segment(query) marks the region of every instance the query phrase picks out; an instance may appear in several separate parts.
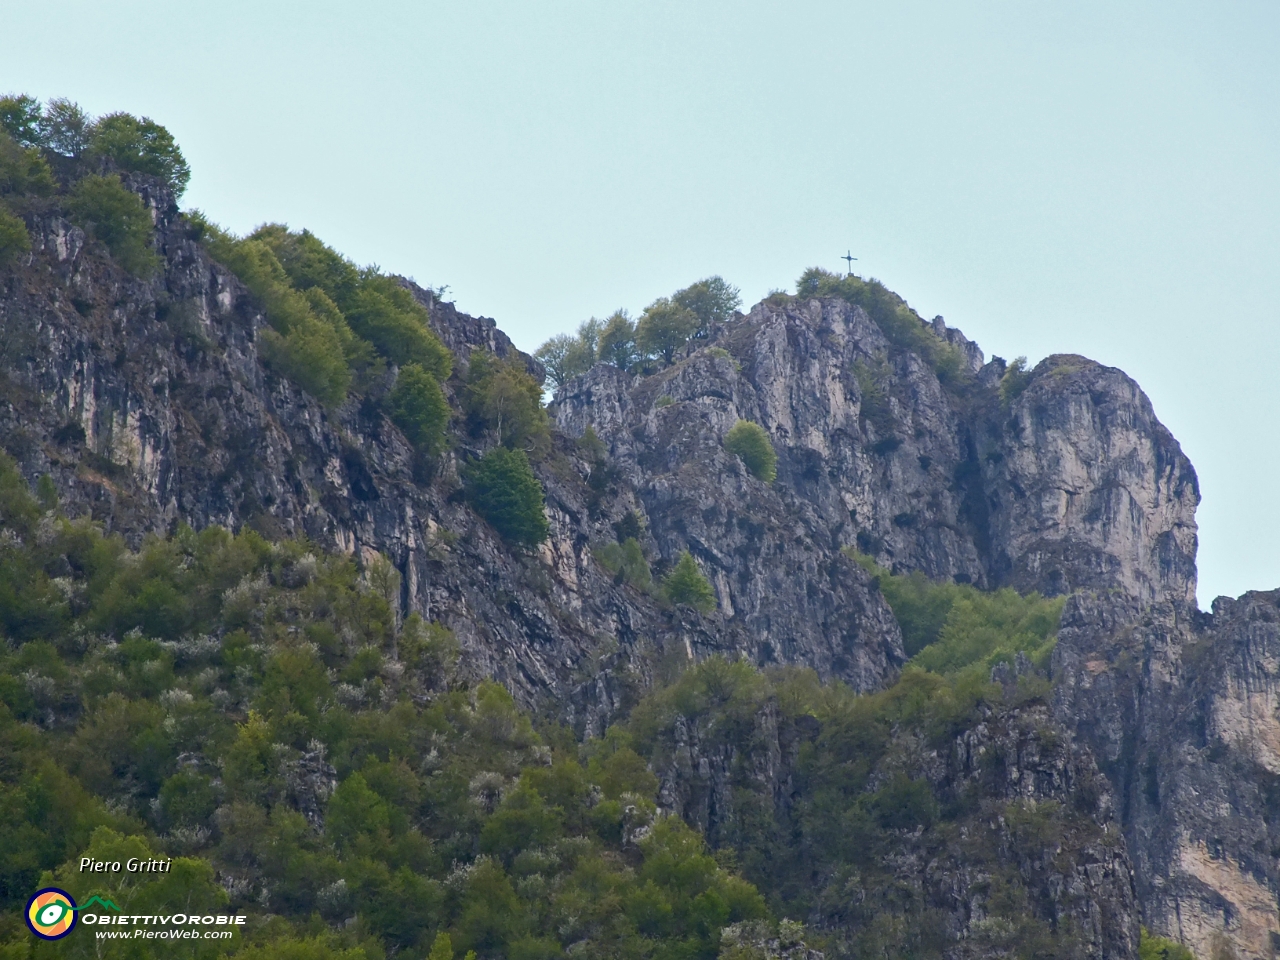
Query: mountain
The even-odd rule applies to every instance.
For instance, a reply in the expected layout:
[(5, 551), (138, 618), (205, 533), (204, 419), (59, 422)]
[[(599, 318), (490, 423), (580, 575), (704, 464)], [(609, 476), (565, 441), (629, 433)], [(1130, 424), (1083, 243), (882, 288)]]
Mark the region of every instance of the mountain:
[[(409, 280), (356, 271), (309, 236), (274, 228), (237, 240), (178, 208), (172, 180), (101, 156), (93, 163), (50, 154), (49, 189), (5, 194), (29, 241), (0, 270), (0, 443), (14, 472), (5, 517), (15, 587), (4, 606), (10, 718), (70, 757), (100, 718), (89, 690), (98, 636), (109, 654), (135, 640), (172, 645), (173, 687), (130, 693), (132, 704), (209, 703), (232, 739), (258, 729), (277, 754), (278, 795), (239, 793), (230, 747), (175, 746), (164, 770), (94, 778), (65, 761), (115, 828), (208, 863), (232, 901), (263, 903), (282, 916), (368, 917), (334, 811), (365, 786), (392, 807), (430, 781), (437, 748), (414, 742), (400, 794), (384, 769), (325, 759), (351, 742), (321, 720), (342, 701), (361, 716), (426, 715), (446, 698), (502, 685), (528, 725), (506, 759), (455, 772), (481, 812), (448, 835), (448, 849), (478, 870), (491, 855), (515, 876), (543, 847), (492, 838), (527, 803), (561, 810), (558, 831), (617, 804), (617, 823), (595, 839), (641, 875), (646, 803), (691, 825), (712, 849), (720, 898), (749, 880), (771, 913), (808, 926), (761, 928), (755, 906), (704, 923), (698, 948), (730, 956), (802, 956), (804, 936), (834, 957), (903, 952), (955, 958), (1029, 953), (1118, 958), (1157, 948), (1139, 925), (1207, 957), (1271, 957), (1279, 938), (1277, 595), (1257, 593), (1195, 609), (1197, 475), (1137, 384), (1120, 371), (1068, 354), (1026, 368), (985, 354), (941, 317), (927, 323), (877, 283), (810, 272), (790, 294), (693, 325), (666, 349), (622, 365), (598, 361), (560, 383), (545, 415), (535, 396), (545, 371), (488, 319), (471, 317)], [(173, 598), (176, 621), (104, 612), (120, 570), (83, 565), (56, 525), (77, 517), (141, 570), (157, 550), (178, 550), (183, 571), (211, 561), (185, 538), (220, 526), (268, 545), (239, 581), (182, 581), (207, 607)], [(319, 628), (305, 618), (277, 635), (267, 629), (295, 592), (322, 581), (386, 606), (383, 640), (310, 643), (330, 706), (274, 710), (272, 670), (235, 674), (241, 630), (273, 664)], [(323, 889), (256, 877), (229, 850), (254, 802), (338, 851)], [(476, 934), (456, 905), (385, 942), (421, 956), (444, 928), (484, 956), (588, 954), (596, 934)], [(484, 505), (477, 472), (495, 449), (529, 462), (545, 503), (546, 536), (522, 545)], [(83, 204), (91, 177), (112, 180), (144, 210), (149, 267), (130, 260)], [(421, 440), (402, 398), (410, 367), (428, 369), (446, 406), (440, 441)], [(164, 785), (191, 775), (218, 796), (199, 823), (166, 819)], [(423, 624), (457, 640), (458, 667), (416, 666), (409, 653)], [(739, 423), (756, 424), (776, 458), (765, 472), (725, 441)], [(539, 771), (544, 751), (583, 773), (581, 791), (556, 794)], [(47, 625), (23, 606), (39, 583), (70, 597)], [(341, 370), (321, 383), (322, 354), (302, 350), (330, 339), (345, 351)], [(403, 869), (450, 890), (446, 863), (408, 858)], [(11, 876), (54, 869), (75, 844), (54, 845)], [(672, 584), (689, 563), (709, 602), (682, 601)], [(600, 764), (615, 755), (640, 762), (623, 791)], [(404, 822), (445, 850), (428, 803)], [(44, 642), (64, 666), (43, 674), (24, 652)], [(486, 724), (476, 700), (454, 733)], [(334, 614), (332, 630), (360, 632), (360, 617)], [(350, 558), (330, 582), (305, 571)], [(377, 648), (378, 668), (359, 675), (360, 650)], [(189, 678), (225, 669), (212, 694)], [(260, 612), (234, 619), (233, 600)]]

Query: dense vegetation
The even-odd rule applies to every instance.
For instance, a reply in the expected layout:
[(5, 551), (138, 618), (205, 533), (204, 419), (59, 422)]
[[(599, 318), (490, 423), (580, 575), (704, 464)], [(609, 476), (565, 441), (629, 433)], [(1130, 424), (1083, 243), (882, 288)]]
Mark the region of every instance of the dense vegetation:
[(624, 310), (619, 310), (603, 321), (592, 318), (581, 324), (575, 334), (559, 334), (538, 347), (534, 355), (543, 363), (550, 385), (556, 387), (587, 371), (597, 362), (608, 363), (624, 371), (645, 372), (671, 363), (676, 353), (694, 339), (706, 337), (712, 324), (730, 319), (741, 303), (738, 289), (716, 275), (696, 282), (668, 297), (661, 297), (648, 306), (634, 324)]
[(452, 357), (431, 329), (426, 309), (395, 279), (373, 268), (359, 269), (307, 231), (295, 232), (276, 224), (263, 226), (245, 238), (236, 238), (201, 220), (205, 241), (212, 255), (233, 270), (261, 303), (271, 327), (264, 342), (266, 357), (283, 373), (329, 407), (341, 405), (351, 389), (366, 391), (382, 378), (390, 363), (412, 382), (392, 398), (393, 410), (423, 451), (438, 452), (448, 420), (448, 409), (439, 386), (451, 373)]
[[(1013, 700), (987, 676), (991, 662), (1049, 649), (1061, 603), (875, 572), (916, 654), (899, 682), (884, 692), (862, 697), (796, 669), (762, 673), (744, 663), (712, 659), (650, 694), (604, 740), (581, 742), (553, 726), (539, 732), (499, 686), (462, 680), (448, 630), (396, 612), (397, 574), (382, 560), (360, 571), (348, 558), (322, 556), (302, 542), (269, 543), (255, 534), (183, 530), (133, 551), (89, 522), (62, 519), (50, 484), (32, 496), (7, 460), (0, 469), (0, 623), (8, 643), (0, 667), (0, 895), (3, 935), (18, 949), (28, 941), (16, 912), (36, 885), (56, 880), (74, 894), (166, 907), (177, 901), (250, 914), (255, 921), (223, 949), (255, 957), (425, 955), (474, 950), (482, 957), (629, 957), (715, 957), (725, 928), (742, 921), (797, 915), (858, 934), (827, 946), (856, 957), (909, 946), (920, 956), (938, 955), (926, 901), (894, 895), (893, 851), (909, 843), (995, 869), (978, 836), (957, 848), (954, 827), (988, 812), (980, 797), (964, 802), (911, 766), (911, 742), (944, 743), (979, 719), (1044, 695), (1043, 682), (1028, 676)], [(711, 840), (723, 852), (712, 858), (697, 832), (656, 810), (657, 770), (669, 769), (676, 717), (698, 728), (704, 752), (720, 743), (742, 757), (732, 813)], [(819, 732), (798, 755), (795, 801), (779, 812), (765, 786), (746, 774), (770, 712), (790, 724), (814, 721)], [(173, 882), (81, 875), (73, 866), (78, 856), (115, 857), (176, 856)], [(663, 581), (670, 600), (706, 607), (715, 593), (687, 554)], [(1051, 946), (1067, 943), (1036, 919), (1006, 870), (1017, 934)], [(1079, 813), (1055, 807), (1026, 822), (1036, 844), (1081, 829)], [(628, 536), (618, 548), (618, 569), (638, 578), (648, 567)], [(851, 909), (845, 894), (856, 875), (861, 906)], [(1005, 804), (1002, 815), (1022, 823), (1031, 814)]]
[[(1019, 956), (1073, 956), (1074, 934), (1035, 906), (1035, 890), (1018, 868), (1018, 860), (1048, 863), (1085, 837), (1100, 838), (1086, 811), (1048, 802), (1034, 807), (1000, 797), (996, 789), (953, 781), (928, 759), (931, 750), (946, 756), (954, 739), (979, 723), (1040, 738), (1042, 751), (1062, 750), (1053, 733), (1044, 731), (1047, 682), (1033, 670), (1008, 689), (990, 680), (991, 664), (1046, 651), (1053, 641), (1062, 602), (945, 584), (875, 571), (916, 653), (897, 683), (880, 693), (857, 696), (839, 684), (822, 685), (811, 671), (786, 668), (761, 672), (743, 663), (713, 658), (684, 673), (675, 684), (650, 696), (635, 709), (625, 727), (631, 743), (659, 771), (677, 766), (688, 741), (721, 769), (730, 787), (731, 807), (717, 812), (710, 840), (723, 851), (732, 850), (746, 877), (758, 886), (778, 915), (806, 917), (833, 932), (826, 946), (838, 957), (938, 957), (952, 944), (943, 907), (910, 864), (930, 864), (930, 876), (990, 873), (984, 894), (988, 920), (969, 931), (975, 955), (1011, 950)], [(801, 740), (784, 775), (793, 792), (780, 805), (774, 783), (759, 773), (778, 763), (775, 745)], [(711, 785), (689, 774), (697, 794)]]
[[(761, 895), (710, 856), (699, 836), (680, 821), (655, 812), (656, 779), (621, 735), (582, 744), (552, 727), (541, 735), (500, 686), (462, 681), (456, 673), (457, 648), (447, 630), (412, 617), (400, 623), (390, 600), (398, 596), (394, 570), (382, 562), (361, 571), (347, 558), (321, 556), (303, 542), (269, 543), (255, 534), (184, 530), (134, 551), (88, 522), (67, 520), (28, 493), (9, 461), (0, 470), (0, 620), (7, 643), (0, 661), (0, 936), (6, 956), (25, 956), (32, 941), (18, 916), (27, 896), (41, 883), (57, 882), (76, 896), (103, 895), (135, 912), (170, 909), (245, 912), (253, 921), (231, 943), (163, 945), (96, 941), (83, 929), (58, 946), (36, 945), (35, 955), (176, 956), (233, 952), (252, 958), (442, 956), (455, 949), (493, 958), (598, 957), (714, 958), (723, 927), (768, 916)], [(80, 874), (75, 863), (82, 857), (175, 856), (173, 874), (163, 879)]]
[[(151, 215), (139, 197), (124, 186), (119, 174), (142, 173), (162, 179), (178, 197), (189, 182), (190, 170), (170, 132), (152, 120), (118, 112), (94, 120), (70, 100), (55, 99), (45, 105), (26, 95), (0, 96), (0, 268), (11, 266), (31, 248), (25, 217), (40, 212), (62, 211), (105, 247), (124, 270), (144, 278), (157, 270), (159, 261), (152, 249)], [(54, 162), (61, 172), (54, 176)]]
[(904, 647), (914, 664), (939, 674), (987, 670), (997, 662), (1010, 661), (1020, 653), (1042, 667), (1050, 654), (1065, 598), (1043, 598), (1037, 593), (1023, 596), (1008, 588), (988, 593), (967, 584), (935, 583), (918, 572), (896, 576), (877, 566), (871, 558), (854, 553), (853, 558), (873, 575), (902, 627)]

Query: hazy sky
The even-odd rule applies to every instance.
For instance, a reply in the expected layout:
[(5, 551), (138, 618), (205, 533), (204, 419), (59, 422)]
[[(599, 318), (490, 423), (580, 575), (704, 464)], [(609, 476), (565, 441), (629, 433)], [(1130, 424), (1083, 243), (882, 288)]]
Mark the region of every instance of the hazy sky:
[(1125, 369), (1141, 383), (1201, 476), (1200, 599), (1280, 586), (1278, 314), (1280, 271), (1280, 5), (1275, 3), (1093, 2), (560, 2), (146, 2), (42, 0), (5, 9), (0, 89), (74, 98), (94, 114), (120, 109), (151, 116), (174, 131), (195, 172), (185, 202), (238, 232), (270, 219), (309, 228), (346, 254), (448, 289), (462, 310), (494, 316), (523, 348), (623, 305), (635, 312), (656, 297), (715, 272), (740, 286), (748, 305), (816, 264), (840, 270), (845, 250), (928, 317), (940, 313), (995, 355), (1077, 352)]

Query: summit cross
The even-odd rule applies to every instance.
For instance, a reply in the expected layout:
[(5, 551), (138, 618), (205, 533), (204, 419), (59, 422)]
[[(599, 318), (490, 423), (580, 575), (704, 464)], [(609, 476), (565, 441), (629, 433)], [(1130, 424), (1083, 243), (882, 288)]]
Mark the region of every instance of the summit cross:
[(859, 258), (852, 257), (851, 251), (848, 251), (846, 255), (840, 258), (847, 261), (848, 267), (848, 275), (852, 277), (852, 262), (856, 261)]

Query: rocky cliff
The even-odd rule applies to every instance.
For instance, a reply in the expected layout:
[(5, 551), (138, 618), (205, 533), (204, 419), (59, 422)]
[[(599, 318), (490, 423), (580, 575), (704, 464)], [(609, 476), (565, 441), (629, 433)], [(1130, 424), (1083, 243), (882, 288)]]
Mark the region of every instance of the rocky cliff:
[(1277, 905), (1280, 900), (1280, 741), (1280, 597), (1274, 591), (1215, 601), (1211, 615), (1199, 614), (1171, 604), (1144, 606), (1114, 596), (1082, 595), (1068, 601), (1054, 658), (1055, 712), (1092, 751), (1119, 794), (1143, 912), (1149, 927), (1188, 943), (1200, 957), (1271, 957), (1280, 939)]
[(721, 438), (740, 417), (765, 426), (779, 455), (778, 480), (770, 491), (799, 522), (820, 557), (853, 546), (893, 570), (918, 570), (933, 578), (1061, 595), (1082, 588), (1119, 589), (1139, 600), (1194, 604), (1197, 486), (1194, 470), (1137, 385), (1120, 371), (1074, 356), (1050, 356), (1010, 389), (1002, 359), (983, 364), (981, 350), (938, 318), (931, 327), (941, 339), (960, 344), (969, 369), (945, 381), (918, 354), (896, 348), (862, 309), (837, 299), (791, 300), (759, 303), (747, 316), (720, 326), (681, 361), (655, 375), (633, 378), (603, 364), (559, 392), (554, 410), (562, 431), (578, 436), (590, 425), (606, 442), (653, 519), (653, 531), (665, 553), (686, 543), (718, 572), (721, 601), (766, 640), (773, 635), (771, 605), (790, 599), (767, 580), (778, 571), (772, 562), (745, 569), (729, 555), (738, 550), (733, 507), (749, 487), (716, 493), (689, 484), (689, 472), (728, 488), (741, 473), (720, 449)]
[[(839, 298), (773, 297), (691, 343), (672, 364), (639, 377), (600, 364), (556, 395), (551, 450), (537, 465), (553, 534), (535, 554), (511, 549), (460, 497), (459, 463), (475, 454), (465, 437), (428, 471), (370, 396), (328, 411), (261, 362), (262, 310), (231, 272), (214, 262), (162, 184), (137, 174), (125, 179), (152, 210), (162, 271), (149, 281), (132, 278), (56, 211), (27, 216), (34, 249), (16, 268), (0, 273), (0, 442), (32, 483), (48, 474), (69, 514), (89, 513), (132, 540), (180, 524), (250, 526), (269, 536), (303, 535), (364, 562), (381, 553), (400, 571), (401, 607), (454, 628), (472, 672), (500, 679), (527, 705), (549, 706), (583, 732), (598, 732), (659, 675), (717, 653), (762, 664), (800, 665), (868, 692), (894, 681), (905, 659), (899, 627), (874, 582), (848, 554), (854, 550), (893, 570), (981, 586), (1071, 594), (1053, 667), (1053, 716), (1033, 703), (966, 733), (924, 766), (940, 795), (957, 795), (978, 781), (992, 803), (1074, 803), (1098, 767), (1112, 786), (1092, 791), (1067, 860), (1019, 860), (1016, 873), (1046, 924), (1071, 916), (1093, 956), (1129, 955), (1135, 915), (1124, 850), (1134, 858), (1138, 911), (1151, 928), (1187, 941), (1205, 957), (1228, 948), (1248, 956), (1271, 956), (1279, 888), (1272, 830), (1280, 771), (1280, 728), (1276, 727), (1277, 598), (1262, 594), (1216, 604), (1211, 617), (1195, 613), (1196, 474), (1135, 383), (1121, 372), (1075, 356), (1050, 356), (1029, 373), (992, 358), (939, 318), (921, 329), (961, 359), (947, 368), (896, 341), (861, 307)], [(707, 615), (669, 605), (604, 570), (594, 554), (633, 516), (645, 554), (659, 574), (688, 549), (714, 585), (718, 609)], [(473, 350), (514, 358), (539, 371), (490, 320), (469, 317), (405, 280), (457, 361), (446, 390), (453, 399)], [(925, 886), (956, 937), (984, 919), (961, 857), (934, 871), (910, 837), (903, 838), (901, 882)], [(669, 804), (717, 836), (715, 767), (678, 776), (665, 767)], [(774, 483), (756, 480), (721, 441), (740, 418), (763, 425), (779, 456)], [(996, 781), (980, 780), (972, 758), (990, 749), (1015, 760)], [(769, 783), (786, 784), (786, 737), (776, 729), (777, 761)], [(998, 815), (985, 842), (1008, 845)], [(583, 439), (588, 427), (604, 442), (603, 459)]]
[[(401, 573), (403, 607), (454, 627), (476, 672), (501, 679), (529, 704), (552, 697), (583, 724), (614, 709), (629, 684), (642, 683), (663, 645), (692, 650), (734, 643), (705, 622), (663, 609), (648, 596), (617, 586), (592, 558), (590, 545), (629, 504), (625, 490), (611, 493), (608, 516), (588, 508), (590, 464), (565, 440), (542, 469), (555, 535), (536, 557), (512, 550), (460, 500), (456, 458), (447, 457), (430, 478), (416, 475), (411, 447), (373, 403), (354, 402), (330, 412), (264, 366), (257, 347), (265, 319), (237, 278), (209, 258), (162, 187), (144, 178), (134, 179), (153, 211), (164, 272), (145, 282), (125, 274), (77, 228), (55, 215), (32, 218), (33, 253), (21, 267), (0, 278), (0, 342), (4, 351), (0, 441), (30, 479), (52, 476), (68, 514), (88, 513), (131, 539), (181, 523), (254, 527), (268, 536), (301, 535), (362, 560), (384, 553)], [(467, 317), (413, 287), (429, 308), (443, 339), (463, 363), (471, 349), (517, 355), (508, 338), (489, 320)], [(891, 648), (892, 620), (881, 609)], [(882, 656), (876, 678), (891, 668)]]

